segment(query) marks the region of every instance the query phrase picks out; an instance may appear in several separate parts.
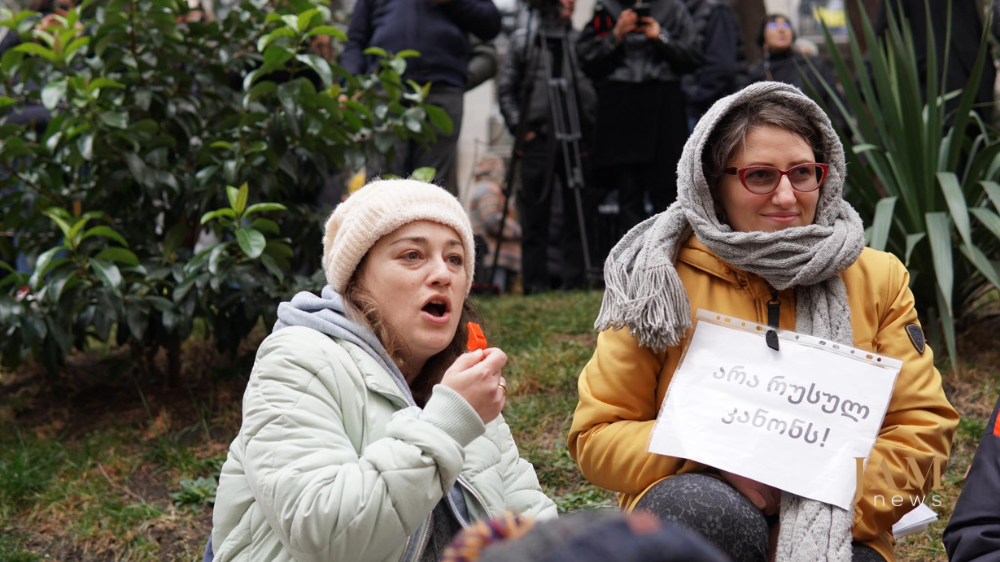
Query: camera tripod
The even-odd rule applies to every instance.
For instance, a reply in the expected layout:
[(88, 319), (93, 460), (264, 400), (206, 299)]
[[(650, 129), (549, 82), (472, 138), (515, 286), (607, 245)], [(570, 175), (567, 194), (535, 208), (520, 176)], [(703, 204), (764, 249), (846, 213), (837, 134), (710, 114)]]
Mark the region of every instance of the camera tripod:
[[(545, 29), (539, 11), (536, 7), (531, 10), (528, 20), (528, 39), (526, 46), (527, 71), (520, 104), (520, 121), (516, 129), (512, 154), (505, 178), (503, 211), (498, 240), (502, 240), (509, 202), (514, 192), (525, 136), (528, 131), (528, 113), (534, 88), (535, 74), (541, 63), (547, 90), (551, 131), (557, 146), (556, 155), (548, 154), (543, 190), (552, 190), (555, 171), (554, 158), (562, 158), (563, 181), (574, 196), (575, 213), (578, 223), (587, 285), (591, 286), (602, 277), (602, 270), (592, 266), (586, 227), (582, 193), (585, 183), (581, 147), (582, 138), (576, 77), (579, 76), (574, 46), (569, 39), (569, 26), (562, 26), (557, 29)], [(498, 243), (488, 275), (489, 283), (495, 283), (500, 253), (500, 243)], [(549, 42), (559, 43), (562, 60), (553, 62)], [(554, 75), (553, 64), (561, 64), (559, 76)], [(564, 200), (563, 206), (571, 204)]]

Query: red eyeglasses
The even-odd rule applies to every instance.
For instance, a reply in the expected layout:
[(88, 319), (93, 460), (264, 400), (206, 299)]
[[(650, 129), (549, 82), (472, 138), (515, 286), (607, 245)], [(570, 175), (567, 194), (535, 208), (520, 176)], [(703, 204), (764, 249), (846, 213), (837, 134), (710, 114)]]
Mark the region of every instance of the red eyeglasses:
[(738, 176), (743, 186), (752, 193), (760, 195), (769, 194), (776, 189), (782, 177), (787, 175), (794, 190), (801, 192), (809, 192), (814, 191), (822, 185), (828, 172), (828, 165), (821, 163), (808, 163), (794, 166), (786, 171), (770, 166), (750, 166), (739, 168), (732, 167), (724, 169), (724, 173)]

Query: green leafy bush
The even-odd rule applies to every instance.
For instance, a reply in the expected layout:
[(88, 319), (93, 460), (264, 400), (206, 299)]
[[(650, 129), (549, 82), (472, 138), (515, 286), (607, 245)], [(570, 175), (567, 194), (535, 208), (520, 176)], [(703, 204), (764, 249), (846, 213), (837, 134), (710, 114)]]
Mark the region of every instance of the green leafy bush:
[[(345, 40), (320, 0), (246, 0), (220, 23), (186, 22), (188, 3), (174, 0), (112, 0), (84, 3), (44, 31), (36, 26), (37, 14), (4, 12), (0, 22), (23, 40), (0, 59), (0, 109), (41, 104), (51, 112), (51, 121), (40, 129), (0, 121), (0, 243), (0, 333), (0, 353), (6, 366), (15, 366), (34, 352), (53, 372), (72, 347), (82, 348), (90, 337), (130, 346), (149, 369), (157, 349), (167, 348), (169, 382), (177, 383), (180, 346), (201, 318), (220, 349), (232, 351), (261, 319), (270, 326), (277, 302), (298, 286), (314, 286), (306, 276), (316, 271), (321, 249), (320, 223), (326, 211), (317, 204), (317, 193), (342, 166), (359, 167), (370, 157), (391, 151), (394, 138), (414, 138), (428, 143), (453, 126), (442, 109), (423, 104), (428, 86), (401, 79), (412, 51), (394, 54), (371, 48), (367, 53), (382, 58), (377, 73), (356, 77), (308, 50), (317, 35)], [(16, 252), (26, 255), (34, 272), (18, 274), (10, 267)]]
[[(934, 340), (943, 336), (953, 367), (956, 359), (955, 330), (978, 320), (977, 307), (985, 293), (1000, 286), (996, 256), (1000, 243), (1000, 184), (1000, 134), (976, 114), (974, 100), (988, 51), (987, 32), (981, 38), (977, 61), (967, 89), (946, 93), (942, 77), (947, 73), (936, 58), (935, 40), (950, 41), (950, 37), (934, 38), (931, 22), (927, 21), (926, 86), (922, 86), (916, 51), (908, 21), (897, 21), (891, 12), (885, 40), (877, 40), (869, 19), (862, 13), (863, 34), (869, 49), (867, 62), (853, 29), (849, 34), (850, 65), (842, 58), (828, 30), (825, 39), (843, 89), (843, 96), (826, 84), (841, 113), (849, 116), (849, 130), (839, 131), (845, 147), (849, 168), (846, 194), (866, 221), (869, 247), (894, 253), (909, 267), (912, 288), (924, 322), (930, 326)], [(946, 112), (947, 101), (960, 99), (955, 112)]]

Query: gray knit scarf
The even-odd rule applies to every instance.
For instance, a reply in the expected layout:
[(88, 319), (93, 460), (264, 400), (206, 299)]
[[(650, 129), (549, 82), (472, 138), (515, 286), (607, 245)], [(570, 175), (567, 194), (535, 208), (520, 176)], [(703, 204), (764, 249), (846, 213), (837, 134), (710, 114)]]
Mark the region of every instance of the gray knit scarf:
[[(691, 303), (674, 266), (679, 250), (692, 232), (724, 262), (762, 277), (776, 289), (796, 288), (796, 331), (850, 345), (854, 345), (846, 289), (838, 274), (856, 261), (864, 246), (864, 229), (858, 213), (841, 197), (846, 168), (842, 146), (823, 110), (794, 87), (777, 82), (762, 82), (748, 87), (717, 102), (699, 122), (685, 146), (678, 168), (678, 200), (668, 210), (637, 225), (614, 247), (605, 264), (606, 291), (595, 326), (599, 330), (628, 328), (640, 344), (658, 351), (681, 344), (691, 326)], [(702, 153), (711, 134), (719, 122), (730, 110), (753, 111), (753, 102), (764, 99), (777, 101), (814, 119), (822, 133), (829, 171), (818, 201), (815, 222), (810, 226), (790, 228), (776, 232), (738, 232), (718, 220), (702, 166)], [(852, 554), (851, 535), (854, 514), (838, 507), (783, 493), (776, 562), (849, 562)]]

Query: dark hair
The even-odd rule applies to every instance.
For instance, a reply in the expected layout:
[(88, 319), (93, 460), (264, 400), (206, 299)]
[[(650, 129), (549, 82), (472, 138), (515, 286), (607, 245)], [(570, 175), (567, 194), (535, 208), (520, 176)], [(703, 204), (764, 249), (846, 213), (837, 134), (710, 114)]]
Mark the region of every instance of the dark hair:
[[(790, 26), (792, 20), (783, 14), (775, 13), (767, 15), (761, 25), (758, 36), (757, 42), (759, 47), (763, 47), (765, 43), (765, 34), (768, 24), (777, 21), (778, 19), (782, 19), (788, 22)], [(797, 38), (797, 34), (793, 26), (792, 28), (791, 26), (792, 36), (793, 43)]]
[[(380, 341), (394, 362), (399, 364), (400, 338), (385, 321), (378, 302), (360, 286), (359, 281), (367, 262), (367, 254), (362, 260), (345, 287), (343, 296), (350, 319), (365, 323)], [(466, 351), (467, 330), (466, 326), (468, 322), (480, 322), (479, 315), (467, 297), (464, 302), (454, 338), (445, 349), (428, 359), (419, 375), (409, 385), (416, 403), (422, 407), (430, 396), (433, 386), (440, 381), (444, 373), (460, 355)]]
[(702, 153), (702, 162), (703, 172), (718, 213), (720, 209), (719, 189), (726, 168), (738, 150), (746, 145), (746, 136), (750, 130), (761, 127), (771, 126), (786, 130), (804, 139), (813, 150), (816, 162), (825, 162), (826, 153), (823, 134), (815, 121), (791, 107), (771, 99), (749, 101), (734, 107), (717, 123), (708, 140)]

